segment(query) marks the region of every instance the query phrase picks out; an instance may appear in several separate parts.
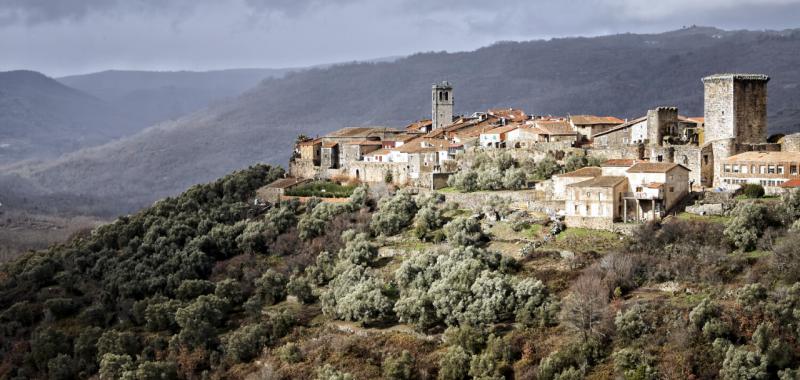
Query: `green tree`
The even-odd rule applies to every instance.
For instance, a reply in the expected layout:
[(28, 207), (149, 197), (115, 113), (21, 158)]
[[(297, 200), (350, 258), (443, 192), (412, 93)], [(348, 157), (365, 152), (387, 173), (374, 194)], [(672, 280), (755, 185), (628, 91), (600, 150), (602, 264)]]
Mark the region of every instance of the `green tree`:
[(756, 203), (747, 202), (738, 204), (733, 213), (733, 218), (728, 222), (724, 231), (724, 235), (738, 248), (747, 251), (754, 249), (757, 241), (769, 223), (769, 210), (767, 206)]
[(409, 380), (414, 378), (414, 358), (408, 351), (404, 350), (398, 355), (394, 355), (388, 356), (384, 359), (382, 367), (383, 377), (388, 380)]

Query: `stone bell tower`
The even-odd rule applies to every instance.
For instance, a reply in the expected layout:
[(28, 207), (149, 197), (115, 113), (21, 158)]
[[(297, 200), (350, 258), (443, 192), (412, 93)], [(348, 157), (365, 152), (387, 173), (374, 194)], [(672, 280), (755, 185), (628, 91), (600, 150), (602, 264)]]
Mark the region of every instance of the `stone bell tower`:
[(452, 123), (454, 101), (453, 96), (453, 89), (450, 83), (446, 81), (432, 85), (432, 129), (434, 130), (448, 125)]

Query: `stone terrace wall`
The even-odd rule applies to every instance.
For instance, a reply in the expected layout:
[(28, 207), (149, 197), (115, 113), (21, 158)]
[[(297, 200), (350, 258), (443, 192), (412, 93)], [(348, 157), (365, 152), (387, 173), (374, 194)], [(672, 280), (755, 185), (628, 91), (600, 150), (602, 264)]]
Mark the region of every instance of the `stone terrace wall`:
[(544, 195), (539, 191), (533, 190), (522, 190), (520, 191), (484, 191), (465, 193), (442, 193), (448, 202), (456, 202), (462, 207), (474, 210), (481, 210), (491, 196), (497, 197), (508, 200), (510, 207), (516, 209), (548, 213), (564, 209), (564, 201), (552, 201), (543, 199)]

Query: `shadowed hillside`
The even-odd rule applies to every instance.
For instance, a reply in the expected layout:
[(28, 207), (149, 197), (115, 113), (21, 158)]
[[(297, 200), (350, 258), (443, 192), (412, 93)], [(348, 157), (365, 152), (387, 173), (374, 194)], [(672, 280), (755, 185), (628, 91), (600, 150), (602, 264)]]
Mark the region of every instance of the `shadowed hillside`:
[(282, 76), (291, 69), (233, 69), (227, 70), (200, 72), (183, 71), (175, 72), (125, 71), (110, 70), (96, 73), (58, 78), (60, 82), (95, 96), (113, 105), (145, 125), (151, 125), (161, 121), (173, 119), (208, 106), (218, 100), (238, 95), (254, 86), (265, 78)]
[[(236, 99), (150, 129), (129, 138), (79, 152), (45, 164), (16, 167), (13, 171), (45, 191), (58, 191), (115, 200), (104, 204), (107, 212), (129, 211), (198, 182), (206, 181), (231, 170), (257, 162), (284, 164), (289, 156), (294, 138), (300, 133), (315, 135), (345, 126), (379, 124), (398, 126), (429, 115), (429, 84), (445, 78), (455, 85), (456, 113), (466, 113), (497, 106), (521, 108), (535, 114), (608, 114), (628, 118), (640, 116), (649, 108), (660, 105), (677, 105), (684, 115), (702, 115), (702, 77), (715, 72), (756, 72), (770, 74), (769, 96), (770, 132), (800, 131), (796, 116), (800, 107), (800, 55), (800, 31), (768, 32), (729, 32), (708, 28), (692, 28), (655, 35), (626, 34), (602, 37), (502, 43), (471, 52), (418, 54), (389, 63), (353, 63), (289, 74), (282, 78), (264, 80), (259, 86)], [(14, 184), (6, 178), (5, 185)]]
[(28, 71), (0, 72), (0, 165), (19, 160), (33, 158), (51, 159), (63, 153), (98, 144), (129, 134), (138, 129), (137, 123), (102, 101), (85, 93), (66, 86), (39, 73)]

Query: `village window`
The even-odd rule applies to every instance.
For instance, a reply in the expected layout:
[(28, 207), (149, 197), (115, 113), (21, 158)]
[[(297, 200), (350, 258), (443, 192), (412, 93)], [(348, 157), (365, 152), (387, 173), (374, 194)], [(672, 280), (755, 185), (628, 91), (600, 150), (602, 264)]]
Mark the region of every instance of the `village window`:
[(577, 205), (574, 206), (575, 212), (576, 216), (579, 212), (579, 206)]
[(766, 174), (766, 166), (764, 165), (760, 165), (760, 174)]
[(777, 174), (784, 174), (784, 166), (782, 165), (778, 165), (777, 168)]
[(587, 198), (591, 198), (591, 192), (587, 192), (586, 195)]
[(750, 172), (754, 174), (758, 173), (757, 172), (756, 167), (755, 165), (751, 165), (751, 169)]
[(726, 173), (730, 173), (731, 171), (731, 165), (727, 164), (725, 164), (724, 167), (724, 172)]
[(768, 165), (768, 174), (775, 174), (776, 172), (776, 166), (774, 165)]
[(798, 170), (797, 165), (790, 165), (790, 174), (792, 175), (796, 175), (798, 174)]
[(660, 162), (664, 161), (663, 160), (663, 156), (662, 155), (658, 155), (657, 157), (657, 161)]
[(585, 213), (586, 215), (590, 215), (590, 208), (588, 204), (586, 205), (585, 206)]
[(674, 192), (674, 187), (669, 187), (669, 191), (670, 193)]
[(709, 157), (706, 153), (706, 155), (703, 155), (703, 163), (704, 165), (708, 165), (709, 163)]
[(738, 165), (732, 165), (733, 174), (734, 173), (739, 173), (740, 171), (740, 166)]
[(748, 172), (748, 166), (746, 165), (742, 165), (741, 167), (741, 171), (743, 174), (747, 174)]

